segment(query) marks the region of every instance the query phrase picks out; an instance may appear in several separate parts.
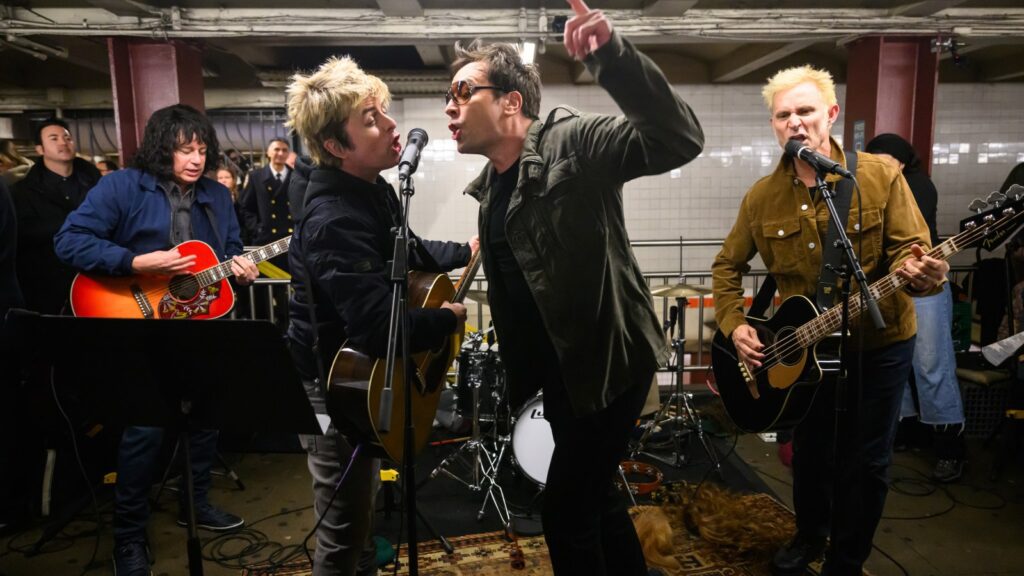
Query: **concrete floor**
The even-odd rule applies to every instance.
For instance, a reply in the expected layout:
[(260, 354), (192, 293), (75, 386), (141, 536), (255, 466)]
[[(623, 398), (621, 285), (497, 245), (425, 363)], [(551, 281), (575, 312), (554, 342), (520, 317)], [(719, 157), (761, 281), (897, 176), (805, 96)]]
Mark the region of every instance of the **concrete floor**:
[[(936, 489), (920, 480), (931, 467), (924, 454), (912, 452), (897, 454), (893, 475), (896, 481), (875, 541), (878, 548), (869, 561), (868, 568), (875, 576), (1019, 576), (1024, 574), (1024, 467), (1019, 462), (1006, 469), (997, 483), (988, 481), (992, 454), (972, 444), (973, 461), (962, 483)], [(228, 458), (246, 484), (246, 491), (237, 490), (229, 479), (216, 477), (213, 501), (224, 508), (240, 514), (269, 540), (285, 546), (299, 544), (312, 527), (315, 518), (307, 507), (310, 500), (309, 483), (303, 454), (247, 454)], [(22, 534), (12, 542), (5, 538), (0, 553), (0, 574), (7, 576), (39, 575), (56, 576), (79, 574), (94, 552), (96, 530), (94, 522), (83, 520), (69, 525), (67, 532), (78, 537), (57, 539), (48, 549), (56, 550), (30, 558), (9, 549), (33, 543), (39, 531)], [(154, 575), (188, 574), (183, 530), (175, 524), (176, 512), (173, 496), (164, 497), (165, 509), (155, 511), (149, 527), (155, 558)], [(790, 503), (789, 471), (777, 460), (776, 446), (750, 435), (739, 438), (737, 453), (756, 470), (784, 502)], [(105, 509), (97, 554), (89, 574), (111, 575), (109, 559), (111, 544), (109, 504)], [(204, 563), (205, 575), (239, 575), (238, 567), (225, 567), (210, 561)], [(228, 542), (223, 552), (241, 549), (241, 541)], [(922, 519), (900, 520), (909, 516)], [(476, 495), (465, 494), (476, 502)]]

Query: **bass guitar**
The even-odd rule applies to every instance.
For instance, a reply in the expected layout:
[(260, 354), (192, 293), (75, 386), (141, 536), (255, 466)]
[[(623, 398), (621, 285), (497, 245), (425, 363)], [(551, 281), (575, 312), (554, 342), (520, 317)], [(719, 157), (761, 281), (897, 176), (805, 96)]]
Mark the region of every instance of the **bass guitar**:
[[(195, 255), (196, 259), (187, 272), (172, 276), (146, 275), (114, 276), (85, 273), (77, 274), (71, 286), (70, 302), (73, 314), (78, 317), (164, 319), (213, 319), (227, 315), (234, 305), (235, 295), (227, 279), (233, 276), (229, 261), (221, 263), (213, 249), (203, 241), (191, 240), (174, 247), (182, 256)], [(287, 252), (291, 237), (286, 237), (241, 255), (256, 264)]]
[[(822, 312), (806, 297), (798, 295), (786, 299), (770, 319), (747, 316), (747, 321), (756, 331), (765, 348), (761, 351), (765, 356), (761, 367), (749, 368), (739, 359), (732, 341), (719, 330), (715, 332), (712, 342), (712, 368), (720, 396), (730, 417), (740, 429), (750, 432), (761, 432), (792, 427), (805, 417), (826, 371), (818, 355), (818, 344), (841, 329), (841, 306), (835, 306)], [(1011, 204), (965, 220), (961, 224), (962, 232), (940, 244), (926, 254), (942, 261), (976, 243), (994, 235), (1004, 238), (1023, 223), (1021, 211), (1024, 202), (1019, 195)], [(893, 272), (868, 286), (872, 295), (879, 301), (892, 295), (904, 287), (907, 281)], [(860, 298), (852, 297), (848, 308), (851, 322), (862, 313)]]
[[(335, 356), (328, 377), (328, 410), (335, 424), (344, 435), (364, 441), (372, 452), (400, 463), (404, 460), (405, 376), (399, 353), (392, 379), (392, 407), (390, 413), (391, 426), (387, 432), (381, 431), (378, 423), (380, 399), (386, 383), (386, 359), (368, 356), (345, 342)], [(446, 339), (440, 348), (411, 355), (412, 421), (414, 428), (414, 454), (425, 446), (431, 430), (444, 380), (461, 344), (459, 334)], [(457, 283), (453, 285), (447, 275), (414, 271), (408, 274), (408, 302), (410, 307), (438, 308), (445, 302), (462, 303), (480, 265), (479, 250), (471, 259)]]

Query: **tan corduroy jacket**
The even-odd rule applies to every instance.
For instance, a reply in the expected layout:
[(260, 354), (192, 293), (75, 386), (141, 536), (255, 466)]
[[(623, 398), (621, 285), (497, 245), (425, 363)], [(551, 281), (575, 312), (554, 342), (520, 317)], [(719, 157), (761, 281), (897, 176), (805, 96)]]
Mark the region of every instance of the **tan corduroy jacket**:
[[(826, 234), (829, 216), (825, 201), (812, 202), (808, 189), (798, 178), (791, 158), (783, 157), (773, 173), (756, 182), (742, 201), (737, 219), (712, 267), (716, 319), (724, 334), (730, 335), (737, 326), (744, 323), (742, 275), (750, 270), (749, 261), (759, 253), (767, 269), (775, 277), (781, 297), (804, 295), (814, 300), (822, 257), (822, 239)], [(858, 223), (858, 195), (854, 193), (846, 229), (869, 282), (874, 282), (895, 270), (912, 254), (910, 248), (915, 243), (927, 250), (931, 247), (928, 228), (901, 173), (874, 155), (859, 152), (856, 174), (863, 202), (862, 223)], [(880, 333), (866, 319), (865, 350), (908, 339), (916, 333), (916, 317), (910, 295), (900, 291), (877, 303), (887, 327)], [(847, 165), (841, 146), (832, 139), (832, 158)], [(859, 319), (854, 324), (853, 344), (857, 343), (856, 327), (862, 324)], [(840, 178), (831, 174), (826, 180), (833, 184)], [(937, 293), (937, 288), (921, 295)]]

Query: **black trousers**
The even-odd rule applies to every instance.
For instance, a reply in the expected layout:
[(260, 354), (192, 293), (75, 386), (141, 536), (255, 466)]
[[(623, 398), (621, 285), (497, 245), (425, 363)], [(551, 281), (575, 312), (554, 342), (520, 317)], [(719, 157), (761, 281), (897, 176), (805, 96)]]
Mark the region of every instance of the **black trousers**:
[(888, 468), (891, 462), (893, 442), (904, 388), (911, 369), (915, 337), (875, 350), (863, 352), (863, 378), (858, 377), (856, 356), (852, 356), (848, 392), (848, 423), (837, 447), (842, 458), (839, 475), (842, 480), (839, 493), (832, 497), (835, 472), (833, 456), (835, 386), (833, 382), (823, 383), (806, 418), (795, 428), (793, 465), (794, 481), (793, 492), (798, 530), (809, 537), (829, 537), (833, 512), (837, 515), (837, 531), (827, 556), (825, 571), (829, 576), (860, 575), (862, 567), (871, 552), (873, 536), (882, 514), (888, 490)]
[(548, 472), (542, 515), (544, 534), (555, 575), (620, 576), (643, 576), (647, 570), (638, 538), (628, 512), (628, 496), (614, 488), (613, 480), (628, 448), (628, 439), (644, 403), (653, 372), (601, 411), (580, 418), (573, 414), (565, 387), (558, 376), (547, 376), (544, 385), (544, 415), (551, 425), (555, 447)]

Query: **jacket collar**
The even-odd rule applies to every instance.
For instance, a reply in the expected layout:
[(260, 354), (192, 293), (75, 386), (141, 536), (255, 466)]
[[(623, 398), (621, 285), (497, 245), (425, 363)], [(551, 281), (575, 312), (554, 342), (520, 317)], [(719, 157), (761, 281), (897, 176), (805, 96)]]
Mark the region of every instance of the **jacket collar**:
[[(579, 112), (573, 108), (566, 106), (558, 106), (551, 111), (545, 121), (536, 120), (530, 124), (519, 159), (519, 175), (517, 189), (525, 182), (537, 181), (545, 174), (547, 167), (547, 160), (540, 154), (540, 145), (547, 128), (565, 118), (579, 116)], [(494, 172), (492, 165), (489, 161), (478, 177), (468, 185), (464, 192), (481, 202), (486, 192), (490, 189)]]
[(338, 194), (345, 193), (380, 194), (392, 190), (389, 183), (378, 175), (376, 181), (372, 183), (352, 175), (340, 169), (332, 167), (316, 167), (309, 174), (309, 186), (315, 187), (315, 191), (311, 192), (307, 202), (315, 196), (330, 193)]
[[(798, 177), (795, 167), (794, 159), (785, 154), (783, 154), (772, 175), (773, 179), (781, 177), (792, 182), (799, 182)], [(845, 152), (840, 144), (831, 135), (829, 138), (831, 147), (830, 158), (841, 163), (845, 167), (847, 166)], [(842, 178), (838, 174), (826, 174), (825, 181), (828, 183), (833, 184)]]

